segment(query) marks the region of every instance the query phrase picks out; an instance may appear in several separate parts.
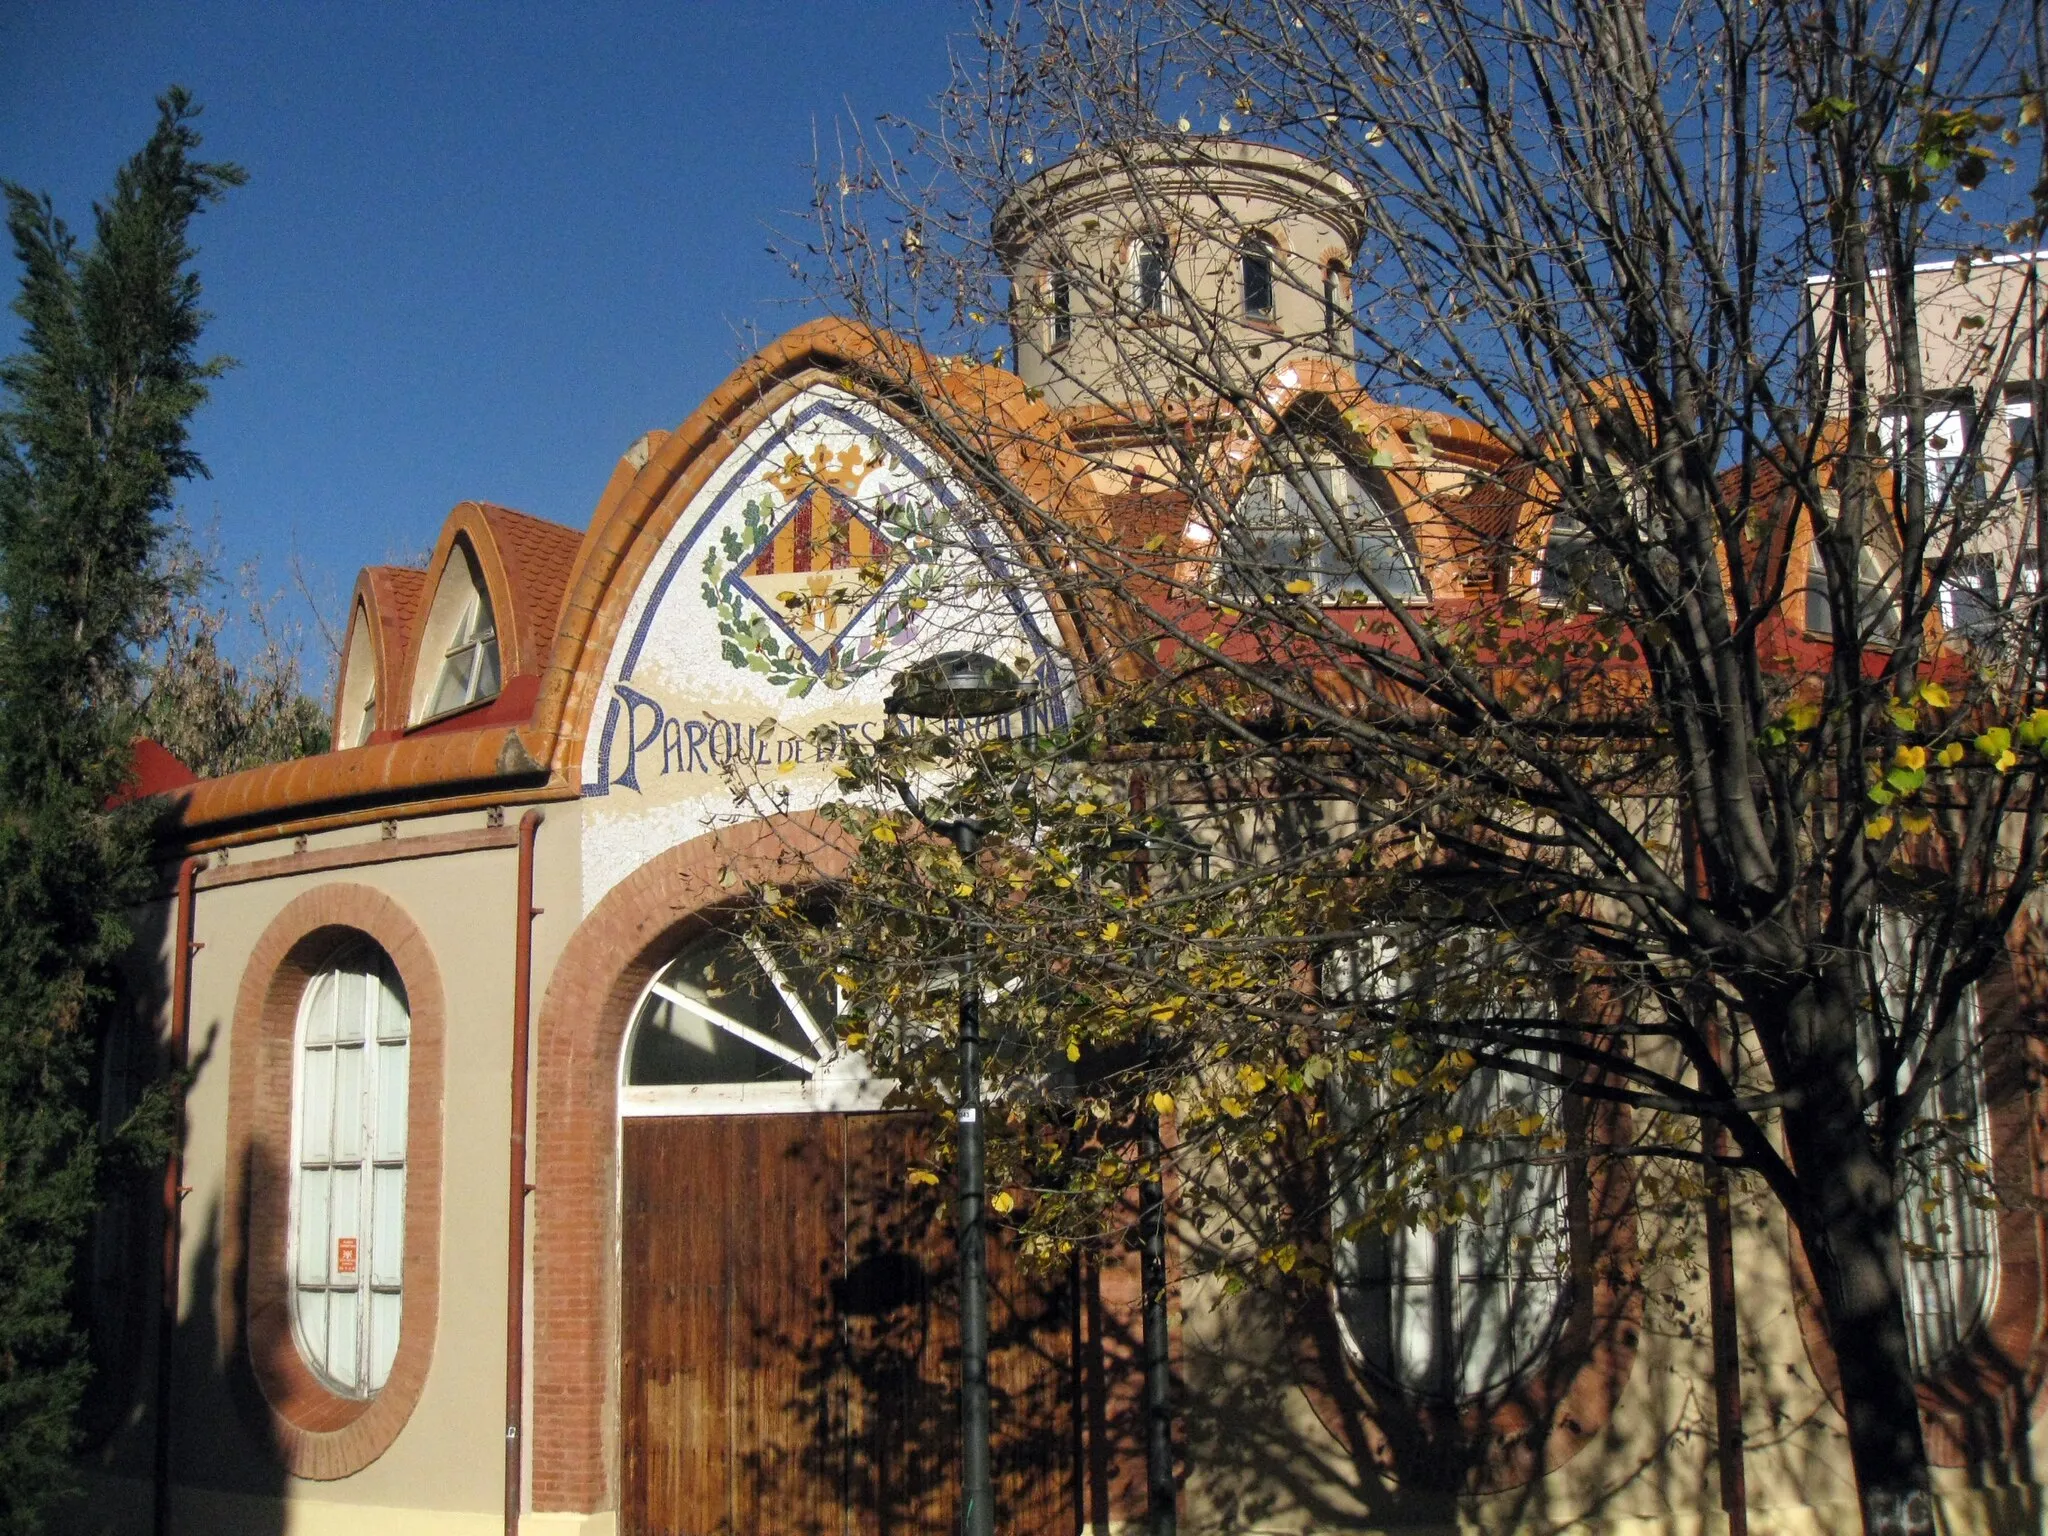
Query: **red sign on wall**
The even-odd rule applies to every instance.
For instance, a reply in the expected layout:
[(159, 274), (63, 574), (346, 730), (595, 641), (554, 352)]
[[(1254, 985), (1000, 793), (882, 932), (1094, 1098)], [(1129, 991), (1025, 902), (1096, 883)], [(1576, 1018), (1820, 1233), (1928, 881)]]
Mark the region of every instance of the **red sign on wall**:
[(358, 1239), (351, 1237), (341, 1237), (337, 1241), (336, 1273), (341, 1274), (353, 1274), (357, 1272), (358, 1256)]

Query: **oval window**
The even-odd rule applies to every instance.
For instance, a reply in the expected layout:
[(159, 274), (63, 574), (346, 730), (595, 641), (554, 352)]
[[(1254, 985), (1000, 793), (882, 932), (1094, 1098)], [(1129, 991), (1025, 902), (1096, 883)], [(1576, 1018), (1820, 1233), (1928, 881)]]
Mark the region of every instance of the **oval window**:
[(369, 1397), (385, 1384), (397, 1352), (402, 1308), (410, 1035), (410, 1014), (404, 987), (383, 950), (365, 938), (350, 941), (312, 977), (301, 999), (295, 1041), (290, 1233), (287, 1256), (294, 1337), (305, 1360), (325, 1384), (347, 1397)]

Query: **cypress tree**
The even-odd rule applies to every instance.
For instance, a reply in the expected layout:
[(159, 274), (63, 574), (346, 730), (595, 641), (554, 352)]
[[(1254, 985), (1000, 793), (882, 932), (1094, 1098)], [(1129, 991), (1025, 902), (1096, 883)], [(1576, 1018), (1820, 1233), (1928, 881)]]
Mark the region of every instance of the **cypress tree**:
[(47, 198), (7, 183), (8, 226), (23, 273), (14, 308), (24, 323), (24, 349), (0, 365), (0, 890), (0, 1293), (0, 1531), (33, 1531), (64, 1487), (87, 1365), (73, 1302), (76, 1261), (96, 1203), (96, 1126), (90, 1096), (93, 1054), (112, 1001), (114, 963), (131, 937), (122, 915), (150, 885), (151, 812), (146, 805), (118, 803), (129, 773), (144, 620), (161, 599), (159, 549), (178, 482), (205, 473), (188, 440), (189, 421), (226, 361), (197, 356), (205, 316), (187, 230), (196, 213), (244, 178), (237, 166), (198, 161), (197, 107), (176, 87), (159, 99), (157, 127), (144, 147), (119, 170), (111, 198), (95, 207), (92, 243), (82, 247)]

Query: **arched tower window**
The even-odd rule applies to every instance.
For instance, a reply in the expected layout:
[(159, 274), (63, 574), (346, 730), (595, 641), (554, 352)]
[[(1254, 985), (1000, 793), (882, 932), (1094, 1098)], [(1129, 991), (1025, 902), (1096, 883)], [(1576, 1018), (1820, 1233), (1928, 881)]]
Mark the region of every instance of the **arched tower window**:
[(475, 556), (465, 539), (457, 539), (447, 558), (418, 645), (410, 720), (415, 724), (444, 716), (496, 697), (502, 685), (501, 655), (493, 603)]
[(288, 1268), (294, 1338), (305, 1361), (328, 1386), (345, 1396), (369, 1397), (386, 1383), (398, 1348), (402, 1303), (411, 1018), (403, 985), (381, 947), (363, 937), (346, 943), (309, 982), (301, 1000), (296, 1029)]
[(1170, 256), (1169, 244), (1162, 234), (1145, 234), (1134, 242), (1130, 258), (1131, 307), (1140, 315), (1164, 314), (1168, 306), (1167, 282)]
[(1047, 283), (1048, 305), (1048, 347), (1061, 347), (1071, 341), (1073, 329), (1071, 283), (1069, 275), (1065, 269), (1055, 269), (1050, 275)]
[(1349, 318), (1346, 312), (1345, 272), (1341, 263), (1333, 260), (1325, 264), (1323, 275), (1322, 305), (1325, 342), (1328, 349), (1334, 351), (1347, 351)]
[(1276, 306), (1275, 283), (1275, 247), (1272, 238), (1258, 231), (1243, 238), (1239, 247), (1240, 286), (1243, 311), (1248, 319), (1268, 321), (1274, 317)]

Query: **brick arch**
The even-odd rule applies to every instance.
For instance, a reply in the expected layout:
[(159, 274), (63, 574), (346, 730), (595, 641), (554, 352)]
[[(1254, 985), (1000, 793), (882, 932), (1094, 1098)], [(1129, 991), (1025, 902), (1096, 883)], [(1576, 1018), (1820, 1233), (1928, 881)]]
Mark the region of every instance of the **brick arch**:
[(580, 924), (557, 963), (541, 1005), (536, 1063), (536, 1197), (532, 1317), (532, 1497), (535, 1510), (591, 1512), (615, 1503), (618, 1319), (616, 1178), (618, 1064), (634, 1003), (650, 978), (706, 910), (730, 901), (735, 891), (757, 881), (791, 885), (837, 876), (848, 860), (831, 824), (809, 813), (774, 817), (703, 835), (660, 853), (610, 890)]
[[(245, 967), (236, 1003), (230, 1057), (226, 1225), (217, 1325), (228, 1352), (257, 1388), (250, 1404), (283, 1465), (295, 1476), (321, 1481), (351, 1476), (377, 1459), (397, 1439), (418, 1400), (431, 1367), (439, 1308), (445, 1001), (439, 970), (420, 928), (394, 899), (367, 886), (337, 883), (303, 893), (285, 906), (262, 933)], [(403, 1297), (398, 1350), (385, 1386), (367, 1400), (342, 1397), (326, 1388), (304, 1362), (292, 1337), (286, 1265), (294, 1057), (299, 1004), (305, 988), (343, 935), (365, 935), (384, 950), (404, 984), (411, 1018)]]

